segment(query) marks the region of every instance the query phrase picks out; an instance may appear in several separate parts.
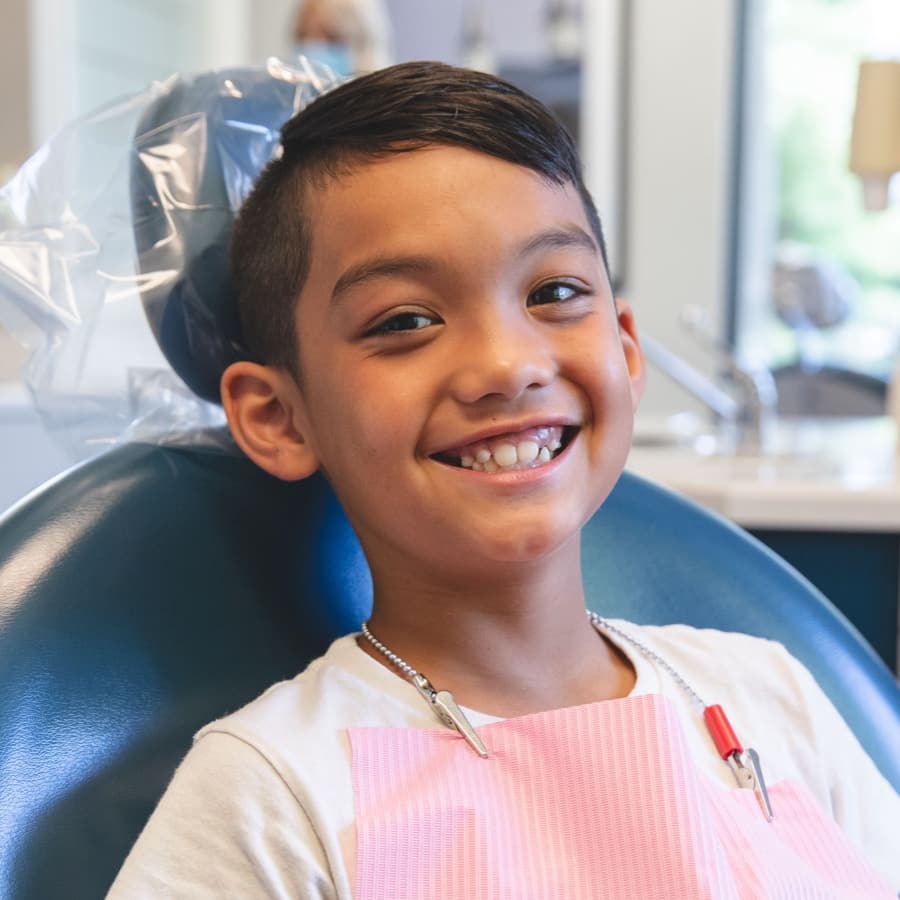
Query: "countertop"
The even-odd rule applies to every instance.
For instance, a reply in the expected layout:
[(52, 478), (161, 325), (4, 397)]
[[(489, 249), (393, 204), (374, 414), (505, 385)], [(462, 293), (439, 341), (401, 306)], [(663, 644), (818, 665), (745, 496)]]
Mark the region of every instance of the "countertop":
[(782, 419), (777, 422), (767, 454), (714, 453), (716, 441), (712, 434), (694, 433), (678, 425), (674, 418), (667, 423), (639, 421), (627, 468), (671, 488), (744, 527), (757, 528), (900, 533), (900, 482), (897, 459), (897, 426), (891, 417), (833, 419)]

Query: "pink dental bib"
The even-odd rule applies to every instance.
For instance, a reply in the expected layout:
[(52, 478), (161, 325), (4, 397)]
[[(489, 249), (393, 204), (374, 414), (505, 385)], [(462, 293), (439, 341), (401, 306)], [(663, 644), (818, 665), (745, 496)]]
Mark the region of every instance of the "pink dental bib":
[(448, 729), (350, 728), (357, 835), (356, 897), (360, 900), (612, 900), (777, 898), (889, 899), (894, 895), (801, 785), (788, 780), (768, 787), (776, 818), (767, 823), (751, 790), (723, 789), (693, 767), (675, 708), (660, 695), (643, 695), (500, 721), (477, 729), (491, 752), (488, 759), (479, 758), (464, 740)]

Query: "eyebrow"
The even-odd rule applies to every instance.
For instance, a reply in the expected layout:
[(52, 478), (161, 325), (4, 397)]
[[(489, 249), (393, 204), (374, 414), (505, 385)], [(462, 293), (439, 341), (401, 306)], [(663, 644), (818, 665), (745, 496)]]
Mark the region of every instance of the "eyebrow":
[[(352, 265), (339, 276), (332, 291), (330, 303), (335, 304), (350, 289), (368, 281), (384, 277), (420, 276), (434, 273), (441, 265), (436, 258), (423, 255), (404, 256), (377, 256)], [(599, 253), (598, 245), (590, 235), (577, 225), (547, 230), (529, 238), (513, 252), (514, 257), (521, 259), (542, 251), (557, 249), (580, 249), (595, 254)]]
[(341, 296), (350, 289), (370, 280), (383, 277), (398, 276), (414, 276), (432, 273), (439, 267), (436, 260), (426, 256), (379, 256), (353, 265), (343, 272), (336, 282), (332, 291), (331, 302), (333, 304), (340, 300)]
[(586, 250), (594, 254), (599, 253), (599, 247), (595, 241), (590, 235), (577, 225), (573, 225), (568, 227), (551, 229), (535, 236), (524, 243), (520, 248), (517, 255), (521, 257), (529, 256), (535, 252), (554, 249), (581, 249)]

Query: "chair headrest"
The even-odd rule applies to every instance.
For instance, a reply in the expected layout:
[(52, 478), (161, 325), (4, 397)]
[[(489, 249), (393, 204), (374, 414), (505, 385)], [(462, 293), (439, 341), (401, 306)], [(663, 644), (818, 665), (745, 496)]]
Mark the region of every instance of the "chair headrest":
[(174, 80), (146, 110), (137, 126), (131, 172), (130, 190), (143, 308), (152, 330), (170, 365), (198, 396), (218, 403), (220, 375), (231, 362), (247, 356), (228, 261), (228, 251), (234, 216), (263, 168), (279, 147), (280, 127), (298, 110), (339, 81), (328, 70), (291, 69), (271, 61), (265, 69), (238, 68)]

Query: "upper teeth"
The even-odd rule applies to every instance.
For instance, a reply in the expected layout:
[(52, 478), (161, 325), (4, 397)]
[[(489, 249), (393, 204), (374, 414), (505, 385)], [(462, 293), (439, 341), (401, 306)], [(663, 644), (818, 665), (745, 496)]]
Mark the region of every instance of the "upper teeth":
[(552, 458), (552, 453), (561, 448), (561, 441), (553, 438), (546, 446), (541, 447), (534, 440), (524, 440), (517, 443), (501, 443), (492, 449), (484, 448), (479, 449), (475, 455), (463, 455), (460, 461), (462, 466), (477, 471), (486, 471), (490, 472), (510, 468), (518, 464), (540, 463), (547, 462)]

